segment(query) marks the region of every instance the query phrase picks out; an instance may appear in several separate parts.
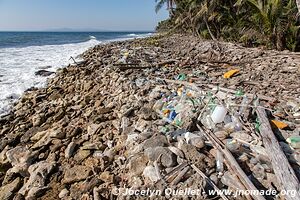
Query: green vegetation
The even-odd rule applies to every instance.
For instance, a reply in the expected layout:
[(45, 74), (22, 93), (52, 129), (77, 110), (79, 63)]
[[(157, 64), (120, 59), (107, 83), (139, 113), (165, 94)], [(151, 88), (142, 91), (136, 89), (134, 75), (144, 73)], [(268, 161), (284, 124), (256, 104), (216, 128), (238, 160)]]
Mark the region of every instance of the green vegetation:
[(294, 51), (299, 50), (299, 31), (298, 12), (296, 0), (210, 0), (156, 0), (156, 11), (162, 8), (163, 4), (167, 4), (170, 15), (168, 20), (160, 22), (157, 28), (158, 31), (185, 32), (192, 33), (201, 37), (216, 40), (232, 41), (242, 43), (247, 46), (253, 46), (264, 45), (268, 47), (280, 50), (287, 49)]

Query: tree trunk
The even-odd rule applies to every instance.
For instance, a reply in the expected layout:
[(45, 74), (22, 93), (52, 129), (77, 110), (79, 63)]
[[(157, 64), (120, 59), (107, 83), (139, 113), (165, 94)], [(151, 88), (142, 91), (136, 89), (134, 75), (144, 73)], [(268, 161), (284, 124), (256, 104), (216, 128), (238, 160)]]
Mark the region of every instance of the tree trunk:
[(296, 0), (296, 4), (298, 9), (298, 16), (300, 13), (300, 0)]
[(211, 38), (212, 38), (212, 40), (216, 41), (216, 39), (211, 31), (211, 30), (208, 24), (206, 19), (204, 20), (209, 33)]
[(271, 160), (273, 169), (277, 179), (281, 186), (280, 190), (291, 191), (295, 192), (295, 194), (288, 194), (283, 199), (290, 200), (300, 200), (300, 191), (299, 193), (300, 184), (298, 179), (294, 171), (285, 155), (280, 146), (278, 141), (273, 132), (266, 114), (265, 110), (262, 108), (257, 108), (257, 115), (260, 122), (261, 123), (260, 128), (260, 133), (262, 137), (264, 146)]

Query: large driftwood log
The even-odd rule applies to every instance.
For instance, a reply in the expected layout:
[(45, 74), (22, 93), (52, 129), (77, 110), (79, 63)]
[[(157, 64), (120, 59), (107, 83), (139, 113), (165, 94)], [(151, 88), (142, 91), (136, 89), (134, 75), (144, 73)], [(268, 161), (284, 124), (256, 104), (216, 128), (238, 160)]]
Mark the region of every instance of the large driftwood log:
[(268, 119), (266, 116), (265, 110), (262, 108), (257, 108), (257, 113), (260, 123), (261, 123), (260, 128), (260, 133), (263, 139), (263, 143), (271, 159), (272, 164), (274, 172), (282, 188), (279, 189), (287, 191), (290, 190), (297, 191), (296, 195), (294, 196), (290, 194), (289, 194), (283, 197), (287, 200), (298, 200), (300, 199), (300, 195), (299, 191), (300, 187), (299, 181), (296, 176), (296, 175), (288, 161), (279, 144), (272, 130)]

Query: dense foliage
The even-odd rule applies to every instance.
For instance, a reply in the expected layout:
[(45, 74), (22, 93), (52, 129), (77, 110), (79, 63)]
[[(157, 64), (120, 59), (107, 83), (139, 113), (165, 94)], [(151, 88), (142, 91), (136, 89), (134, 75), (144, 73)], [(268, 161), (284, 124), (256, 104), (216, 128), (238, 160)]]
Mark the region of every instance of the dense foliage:
[(163, 4), (167, 4), (170, 15), (169, 19), (158, 24), (157, 31), (176, 31), (193, 33), (205, 38), (218, 39), (229, 41), (242, 42), (244, 45), (251, 46), (265, 45), (270, 48), (275, 48), (279, 50), (287, 49), (295, 51), (299, 49), (299, 33), (298, 10), (295, 0), (208, 0), (156, 0), (156, 11), (162, 8)]

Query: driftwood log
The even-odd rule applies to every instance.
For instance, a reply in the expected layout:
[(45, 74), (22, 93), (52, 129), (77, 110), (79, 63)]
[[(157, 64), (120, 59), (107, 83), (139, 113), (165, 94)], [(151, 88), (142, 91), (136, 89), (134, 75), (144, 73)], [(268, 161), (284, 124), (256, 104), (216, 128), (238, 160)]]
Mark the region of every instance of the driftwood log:
[(296, 191), (296, 195), (294, 196), (288, 193), (284, 198), (287, 200), (300, 200), (300, 192), (299, 194), (300, 185), (295, 173), (288, 161), (279, 144), (271, 128), (269, 121), (263, 108), (257, 108), (257, 112), (258, 118), (261, 124), (260, 127), (260, 133), (262, 137), (264, 145), (270, 157), (273, 169), (276, 176), (279, 182), (282, 187), (281, 190), (290, 191)]

